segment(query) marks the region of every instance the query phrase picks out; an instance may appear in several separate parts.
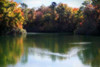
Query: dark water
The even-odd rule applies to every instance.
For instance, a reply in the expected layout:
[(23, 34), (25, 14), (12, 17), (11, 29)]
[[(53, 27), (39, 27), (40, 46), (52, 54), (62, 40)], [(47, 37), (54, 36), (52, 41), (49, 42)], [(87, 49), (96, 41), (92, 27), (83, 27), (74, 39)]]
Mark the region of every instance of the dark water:
[(15, 36), (17, 37), (11, 36), (0, 36), (0, 67), (100, 67), (100, 37), (98, 36), (76, 36), (64, 34), (29, 34), (25, 36)]

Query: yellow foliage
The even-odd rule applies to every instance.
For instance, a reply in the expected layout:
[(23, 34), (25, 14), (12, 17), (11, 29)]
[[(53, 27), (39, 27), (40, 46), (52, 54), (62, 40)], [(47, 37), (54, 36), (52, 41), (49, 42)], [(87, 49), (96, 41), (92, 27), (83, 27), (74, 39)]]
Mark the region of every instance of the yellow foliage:
[(83, 15), (79, 17), (82, 19), (85, 17)]
[[(15, 27), (17, 26), (17, 27), (22, 29), (23, 25), (22, 25), (24, 21), (23, 13), (21, 9), (21, 8), (18, 7), (19, 4), (15, 2), (12, 0), (8, 1), (10, 0), (0, 0), (0, 3), (2, 3), (1, 7), (0, 5), (0, 10), (2, 13), (0, 15), (0, 21), (5, 20), (5, 23), (8, 23), (4, 25), (6, 26), (4, 27), (8, 26)], [(2, 18), (3, 16), (3, 20)], [(16, 24), (17, 22), (17, 25)], [(19, 25), (21, 26), (18, 26)]]

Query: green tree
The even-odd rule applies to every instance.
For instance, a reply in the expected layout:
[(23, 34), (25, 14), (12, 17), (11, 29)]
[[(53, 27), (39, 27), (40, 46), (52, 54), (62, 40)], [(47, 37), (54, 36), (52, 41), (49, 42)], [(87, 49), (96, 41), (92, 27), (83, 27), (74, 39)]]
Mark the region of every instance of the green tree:
[(95, 5), (100, 5), (100, 0), (92, 0), (92, 4)]

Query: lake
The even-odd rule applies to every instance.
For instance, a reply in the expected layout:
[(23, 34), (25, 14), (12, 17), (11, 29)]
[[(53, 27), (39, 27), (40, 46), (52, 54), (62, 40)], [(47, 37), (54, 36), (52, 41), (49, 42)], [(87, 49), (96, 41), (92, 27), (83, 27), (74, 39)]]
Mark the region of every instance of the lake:
[(31, 34), (20, 36), (0, 36), (0, 67), (100, 67), (100, 36), (80, 36), (64, 34), (56, 34), (58, 33), (52, 34), (42, 34), (34, 33), (36, 34)]

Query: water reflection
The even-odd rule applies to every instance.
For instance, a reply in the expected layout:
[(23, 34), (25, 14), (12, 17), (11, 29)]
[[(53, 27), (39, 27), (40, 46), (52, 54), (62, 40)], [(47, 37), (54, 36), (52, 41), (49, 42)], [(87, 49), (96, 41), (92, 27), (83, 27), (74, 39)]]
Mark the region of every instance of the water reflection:
[(23, 38), (21, 37), (10, 37), (8, 36), (4, 37), (6, 36), (1, 36), (0, 39), (0, 67), (5, 67), (10, 64), (12, 64), (12, 65), (16, 64), (18, 60), (19, 60), (23, 53)]
[(72, 67), (100, 67), (100, 57), (99, 59), (100, 53), (100, 47), (99, 45), (100, 37), (88, 36), (75, 36), (63, 34), (30, 34), (25, 37), (26, 36), (19, 36), (15, 37), (9, 36), (1, 36), (0, 39), (0, 66), (15, 67), (47, 67), (67, 67), (65, 66)]
[(81, 50), (79, 54), (78, 53), (79, 57), (83, 63), (83, 64), (90, 65), (92, 67), (100, 67), (100, 44), (93, 44), (89, 45), (83, 47), (87, 49), (83, 50)]
[[(27, 48), (24, 49), (29, 50), (30, 55), (32, 52), (34, 54), (35, 51), (37, 55), (38, 54), (40, 54), (38, 55), (42, 57), (45, 56), (50, 56), (52, 60), (52, 61), (56, 61), (56, 59), (59, 60), (63, 60), (70, 56), (69, 54), (68, 56), (69, 51), (73, 50), (70, 48), (74, 47), (72, 48), (76, 47), (76, 45), (70, 44), (67, 43), (75, 42), (79, 42), (79, 40), (75, 39), (73, 38), (75, 37), (70, 36), (66, 36), (66, 38), (64, 34), (64, 36), (59, 36), (59, 34), (55, 35), (51, 34), (53, 35), (31, 35), (27, 36), (25, 43), (26, 44)], [(74, 49), (75, 51), (79, 51), (81, 49)], [(81, 45), (78, 45), (79, 48), (81, 48)], [(27, 46), (28, 43), (30, 45)]]

